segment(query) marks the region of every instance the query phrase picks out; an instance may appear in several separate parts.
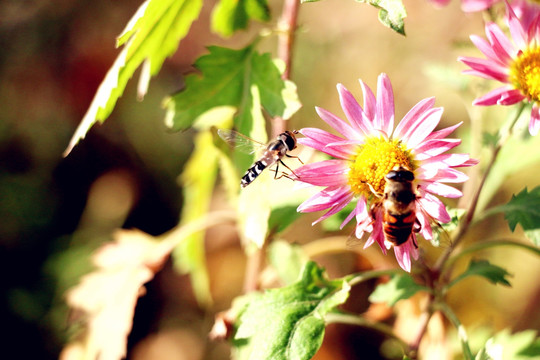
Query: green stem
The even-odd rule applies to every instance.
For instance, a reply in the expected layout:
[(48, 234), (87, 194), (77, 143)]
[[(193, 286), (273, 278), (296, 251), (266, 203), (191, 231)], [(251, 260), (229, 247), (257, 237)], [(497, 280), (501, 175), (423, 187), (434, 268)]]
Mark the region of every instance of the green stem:
[(452, 310), (446, 303), (442, 302), (437, 302), (435, 305), (436, 308), (443, 312), (446, 318), (453, 324), (456, 329), (462, 346), (464, 357), (467, 360), (473, 360), (474, 358), (471, 351), (469, 344), (468, 337), (465, 329), (455, 314)]
[(472, 200), (470, 205), (456, 235), (455, 235), (451, 246), (448, 247), (438, 260), (434, 267), (434, 271), (440, 271), (451, 254), (461, 241), (468, 230), (473, 219), (481, 192), (488, 177), (494, 165), (503, 146), (510, 137), (514, 126), (518, 120), (526, 104), (522, 102), (514, 118), (505, 133), (502, 133), (498, 142), (493, 151), (492, 157), (486, 168), (478, 189)]
[(397, 341), (404, 349), (408, 349), (408, 344), (402, 339), (396, 335), (391, 327), (383, 323), (370, 321), (360, 316), (352, 314), (344, 313), (329, 313), (325, 316), (325, 320), (327, 324), (332, 323), (338, 323), (354, 325), (360, 326), (373, 329)]
[(522, 248), (530, 251), (535, 254), (540, 256), (540, 249), (534, 246), (530, 245), (520, 242), (512, 240), (491, 240), (473, 244), (463, 250), (457, 254), (449, 258), (446, 264), (445, 268), (448, 268), (460, 258), (468, 254), (487, 249), (492, 247), (503, 246), (514, 246)]

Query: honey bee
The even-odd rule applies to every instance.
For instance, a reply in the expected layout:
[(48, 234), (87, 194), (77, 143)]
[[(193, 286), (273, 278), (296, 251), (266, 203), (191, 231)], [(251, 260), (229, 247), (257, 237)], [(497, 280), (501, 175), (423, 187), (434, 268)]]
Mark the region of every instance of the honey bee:
[[(390, 171), (386, 176), (386, 182), (383, 194), (374, 194), (379, 198), (370, 208), (371, 217), (375, 220), (377, 215), (381, 213), (382, 207), (382, 215), (383, 231), (385, 240), (396, 246), (400, 246), (407, 241), (413, 232), (418, 232), (420, 228), (419, 223), (416, 218), (416, 200), (418, 197), (414, 183), (414, 173), (402, 167), (400, 167), (396, 170)], [(413, 236), (414, 246), (418, 246)]]
[(218, 129), (218, 135), (226, 142), (234, 146), (241, 151), (247, 153), (252, 153), (259, 149), (264, 151), (260, 157), (245, 173), (241, 180), (241, 187), (244, 188), (250, 184), (267, 168), (277, 163), (274, 179), (278, 179), (284, 176), (290, 179), (290, 175), (284, 173), (278, 177), (278, 170), (280, 164), (287, 168), (295, 176), (294, 171), (287, 166), (282, 160), (283, 157), (296, 158), (303, 164), (303, 163), (298, 157), (287, 154), (287, 152), (291, 151), (297, 147), (297, 141), (295, 136), (299, 131), (286, 131), (278, 135), (276, 139), (265, 145), (238, 132), (233, 130)]

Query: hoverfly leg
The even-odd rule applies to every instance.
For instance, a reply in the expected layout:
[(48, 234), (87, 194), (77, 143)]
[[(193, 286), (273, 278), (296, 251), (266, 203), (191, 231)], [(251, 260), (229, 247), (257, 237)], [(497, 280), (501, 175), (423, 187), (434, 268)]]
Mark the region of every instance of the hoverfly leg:
[(289, 155), (290, 154), (285, 154), (286, 157), (290, 158), (294, 158), (298, 159), (298, 161), (302, 164), (304, 164), (302, 160), (297, 156)]
[[(292, 174), (288, 174), (284, 172), (278, 177), (276, 178), (278, 179), (282, 177), (285, 177), (291, 180), (299, 179), (299, 176), (288, 166), (280, 159), (279, 158), (277, 162), (278, 164), (276, 168), (276, 175), (277, 177), (277, 172), (279, 165), (280, 164), (281, 164), (288, 169), (291, 173)], [(294, 178), (290, 177), (293, 176), (294, 176)]]

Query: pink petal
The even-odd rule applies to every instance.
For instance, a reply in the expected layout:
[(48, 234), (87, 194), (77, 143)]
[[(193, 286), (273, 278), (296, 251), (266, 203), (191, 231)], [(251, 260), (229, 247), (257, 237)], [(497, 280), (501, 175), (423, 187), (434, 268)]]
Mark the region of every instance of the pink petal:
[(409, 111), (398, 124), (394, 132), (393, 137), (399, 139), (403, 139), (404, 135), (408, 130), (417, 120), (420, 115), (431, 109), (435, 102), (435, 97), (423, 99), (414, 106)]
[(501, 30), (499, 26), (493, 23), (488, 23), (485, 28), (487, 37), (491, 44), (494, 52), (502, 64), (508, 64), (516, 54), (516, 50), (513, 45), (507, 37), (505, 33)]
[(434, 176), (429, 180), (449, 183), (462, 183), (468, 180), (469, 178), (467, 175), (460, 171), (450, 168), (445, 169), (440, 169), (435, 176)]
[(528, 41), (527, 36), (526, 29), (524, 29), (521, 22), (517, 17), (514, 12), (511, 6), (507, 2), (506, 6), (507, 10), (507, 17), (506, 17), (512, 38), (516, 44), (517, 48), (522, 49), (526, 48)]
[(426, 213), (434, 219), (440, 222), (445, 223), (449, 222), (451, 219), (444, 205), (438, 198), (434, 196), (429, 193), (425, 193), (418, 201), (420, 202), (422, 209), (424, 209)]
[(341, 160), (327, 160), (319, 162), (304, 165), (296, 169), (295, 173), (298, 178), (297, 180), (317, 186), (338, 186), (347, 184), (347, 178), (346, 174), (348, 171), (348, 167), (347, 163)]
[(425, 141), (414, 149), (413, 152), (416, 153), (416, 160), (424, 160), (430, 157), (436, 156), (449, 150), (457, 146), (461, 143), (461, 139), (434, 139)]
[(467, 70), (463, 71), (464, 74), (473, 75), (488, 79), (493, 79), (504, 83), (508, 83), (508, 68), (501, 65), (493, 61), (488, 59), (484, 59), (469, 57), (459, 57), (458, 60), (465, 64), (469, 66), (472, 70)]
[(418, 205), (419, 211), (417, 211), (416, 215), (417, 219), (421, 226), (420, 233), (426, 240), (431, 240), (433, 236), (432, 235), (432, 230), (430, 222), (430, 218), (421, 207), (422, 206)]
[(374, 219), (372, 232), (370, 236), (366, 242), (364, 246), (364, 249), (370, 246), (375, 242), (378, 244), (384, 254), (386, 255), (386, 248), (384, 245), (384, 235), (382, 226), (382, 222), (380, 214), (380, 212), (376, 219)]
[(444, 138), (450, 134), (458, 127), (463, 124), (463, 122), (459, 122), (458, 124), (439, 130), (431, 133), (426, 139), (427, 140), (436, 139), (440, 139)]
[[(427, 166), (431, 164), (435, 164), (441, 168), (445, 168), (449, 166), (454, 167), (459, 166), (470, 158), (468, 154), (450, 153), (452, 154), (441, 154), (430, 158), (423, 161), (421, 166)], [(438, 165), (441, 164), (441, 166)]]
[(338, 84), (337, 88), (339, 94), (341, 106), (347, 118), (352, 125), (361, 131), (364, 135), (372, 133), (372, 125), (369, 121), (365, 121), (365, 116), (362, 109), (352, 94), (342, 85)]
[(333, 206), (343, 200), (350, 192), (349, 186), (335, 186), (333, 187), (329, 187), (315, 194), (308, 199), (303, 202), (297, 209), (298, 212), (312, 212), (324, 210), (329, 208)]
[(394, 106), (394, 100), (393, 91), (390, 80), (386, 74), (382, 73), (378, 78), (377, 94), (376, 111), (376, 115), (374, 127), (383, 131), (389, 135), (392, 133), (394, 125), (394, 115), (395, 111)]
[(353, 139), (356, 138), (360, 139), (363, 137), (347, 123), (341, 119), (330, 112), (322, 108), (316, 107), (316, 111), (321, 118), (323, 120), (345, 137), (349, 139)]
[(532, 108), (531, 115), (531, 117), (529, 125), (529, 131), (532, 136), (533, 136), (537, 135), (540, 129), (540, 110), (539, 105), (535, 103)]
[(363, 95), (364, 107), (363, 105), (364, 112), (367, 118), (372, 121), (375, 119), (376, 103), (376, 99), (373, 93), (369, 87), (361, 80), (359, 80), (362, 89)]
[(394, 253), (397, 261), (400, 267), (404, 270), (408, 272), (410, 272), (411, 268), (411, 261), (410, 257), (411, 253), (411, 247), (415, 247), (412, 244), (412, 240), (409, 240), (403, 244), (399, 246), (394, 246)]
[(450, 186), (437, 182), (432, 182), (434, 183), (429, 183), (425, 188), (428, 192), (441, 196), (449, 198), (457, 198), (462, 196), (463, 194), (461, 191)]
[(433, 131), (440, 121), (443, 112), (443, 108), (433, 108), (428, 110), (421, 115), (417, 119), (410, 127), (404, 135), (402, 139), (406, 144), (408, 148), (414, 148), (423, 141)]
[(509, 91), (503, 94), (500, 98), (497, 103), (500, 105), (512, 105), (517, 103), (523, 100), (524, 99), (524, 95), (522, 94), (520, 90), (516, 89), (515, 90)]
[(439, 7), (441, 7), (446, 5), (451, 1), (449, 0), (429, 0), (435, 5)]
[(464, 12), (474, 12), (486, 10), (488, 7), (500, 0), (462, 0), (462, 2), (461, 7)]
[(352, 194), (349, 194), (351, 195), (346, 197), (334, 205), (333, 205), (331, 209), (321, 217), (312, 223), (312, 225), (314, 225), (341, 211), (351, 200), (352, 198)]
[(472, 35), (471, 34), (470, 39), (477, 48), (490, 60), (498, 63), (500, 65), (505, 67), (506, 63), (500, 59), (498, 55), (494, 50), (491, 44), (486, 40), (476, 35)]
[[(498, 104), (501, 98), (506, 99), (512, 97), (511, 93), (515, 92), (516, 90), (508, 86), (504, 86), (491, 91), (485, 95), (473, 101), (473, 105), (485, 106), (494, 105)], [(521, 100), (526, 99), (522, 94)]]
[(306, 137), (298, 139), (298, 143), (315, 149), (337, 158), (344, 159), (348, 159), (355, 154), (355, 145), (329, 148), (328, 148), (326, 144), (345, 140), (344, 139), (320, 129), (312, 128), (305, 128), (300, 130), (300, 133)]

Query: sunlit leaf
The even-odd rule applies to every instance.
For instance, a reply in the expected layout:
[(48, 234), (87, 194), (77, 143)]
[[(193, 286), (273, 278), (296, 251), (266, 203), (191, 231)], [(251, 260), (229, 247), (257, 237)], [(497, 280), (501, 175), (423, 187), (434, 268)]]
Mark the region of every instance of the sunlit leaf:
[(202, 5), (202, 0), (146, 0), (130, 20), (117, 41), (117, 46), (125, 45), (99, 87), (88, 109), (70, 142), (64, 154), (67, 155), (96, 122), (104, 122), (113, 110), (118, 98), (122, 95), (128, 81), (133, 75), (137, 68), (143, 64), (139, 86), (139, 97), (144, 97), (150, 77), (158, 73), (165, 59), (176, 51), (180, 41), (186, 36), (193, 22), (199, 15)]
[[(182, 211), (181, 224), (185, 224), (199, 218), (208, 212), (213, 190), (217, 175), (217, 167), (218, 155), (213, 146), (213, 137), (209, 131), (201, 131), (196, 135), (194, 143), (194, 150), (181, 176), (183, 191), (184, 205)], [(204, 230), (191, 235), (176, 248), (173, 253), (175, 264), (180, 271), (190, 274), (195, 295), (200, 304), (208, 305), (211, 301), (209, 281), (205, 260), (204, 243)]]
[(224, 36), (230, 36), (236, 31), (246, 28), (250, 19), (266, 22), (270, 19), (270, 10), (266, 0), (220, 0), (219, 2), (214, 8), (212, 15), (212, 30)]
[(324, 334), (325, 324), (324, 317), (347, 299), (350, 288), (347, 282), (340, 280), (328, 280), (324, 275), (324, 271), (313, 262), (308, 262), (303, 270), (301, 278), (298, 282), (282, 288), (269, 290), (262, 294), (251, 298), (237, 320), (237, 329), (234, 339), (234, 351), (237, 359), (311, 359), (321, 345)]
[(252, 45), (240, 50), (233, 50), (215, 46), (209, 47), (209, 54), (199, 57), (194, 66), (201, 71), (201, 75), (195, 74), (188, 75), (185, 80), (185, 90), (178, 93), (166, 100), (167, 111), (166, 124), (176, 130), (188, 129), (197, 118), (212, 108), (219, 106), (233, 106), (237, 108), (237, 114), (235, 118), (235, 129), (244, 134), (250, 136), (252, 128), (253, 87), (256, 87), (259, 93), (261, 106), (272, 116), (280, 116), (286, 119), (299, 109), (300, 105), (296, 92), (296, 87), (292, 82), (280, 79), (284, 68), (282, 62), (271, 59), (269, 54), (258, 54)]
[(527, 330), (513, 334), (512, 335), (508, 329), (504, 329), (488, 340), (485, 345), (476, 356), (476, 360), (497, 360), (501, 359), (524, 360), (540, 359), (540, 340), (537, 336), (535, 330)]
[(504, 269), (498, 266), (494, 265), (490, 263), (486, 260), (473, 260), (469, 263), (469, 267), (461, 274), (453, 280), (448, 286), (449, 287), (470, 276), (474, 276), (475, 275), (483, 277), (489, 281), (494, 284), (501, 284), (507, 286), (511, 286), (510, 282), (506, 278), (511, 275)]
[(81, 278), (81, 282), (67, 292), (66, 297), (68, 305), (84, 314), (86, 326), (86, 338), (83, 349), (86, 359), (106, 359), (120, 359), (126, 356), (127, 337), (131, 329), (135, 306), (138, 298), (144, 293), (144, 284), (153, 278), (154, 274), (159, 270), (170, 253), (174, 245), (169, 242), (160, 242), (148, 235), (138, 231), (120, 231), (115, 235), (116, 241), (105, 245), (92, 257), (97, 269)]
[[(270, 198), (272, 195), (267, 190), (267, 185), (270, 180), (265, 176), (259, 176), (255, 181), (241, 191), (238, 200), (238, 221), (241, 232), (241, 236), (245, 245), (249, 246), (254, 244), (258, 248), (262, 247), (266, 239), (268, 228), (268, 221), (270, 214)], [(251, 91), (252, 105), (245, 114), (251, 117), (252, 127), (250, 135), (266, 143), (266, 138), (265, 121), (260, 109), (260, 98), (257, 86), (252, 86)]]
[[(381, 23), (402, 35), (405, 35), (404, 23), (404, 19), (407, 15), (406, 10), (403, 4), (402, 0), (356, 0), (357, 2), (370, 4), (380, 10), (378, 16)], [(301, 0), (301, 3), (321, 1), (319, 0)]]
[(389, 282), (378, 285), (371, 295), (369, 297), (369, 301), (376, 303), (386, 303), (391, 306), (395, 305), (399, 300), (408, 299), (419, 291), (430, 291), (427, 287), (417, 284), (409, 274), (399, 274), (397, 275), (393, 275)]

